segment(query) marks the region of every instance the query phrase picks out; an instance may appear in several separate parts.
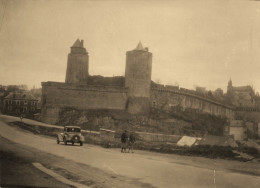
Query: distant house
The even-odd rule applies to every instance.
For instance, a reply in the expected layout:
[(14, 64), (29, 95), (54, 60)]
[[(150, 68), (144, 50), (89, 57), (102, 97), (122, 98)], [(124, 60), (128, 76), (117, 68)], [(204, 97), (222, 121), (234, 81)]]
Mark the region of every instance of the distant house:
[(37, 113), (37, 107), (38, 101), (35, 97), (28, 93), (24, 92), (13, 92), (15, 93), (11, 93), (4, 98), (4, 102), (3, 113), (6, 114), (19, 116), (22, 114), (25, 116), (31, 116), (36, 113)]
[(255, 96), (255, 92), (252, 86), (246, 85), (248, 86), (242, 86), (234, 87), (232, 84), (231, 78), (228, 83), (227, 90), (227, 96), (230, 101), (234, 106), (242, 108), (252, 108), (256, 107)]
[(6, 95), (7, 97), (8, 92), (7, 92), (5, 87), (4, 89), (4, 87), (0, 85), (0, 113), (2, 113), (4, 104), (4, 99)]
[(195, 89), (197, 93), (202, 94), (207, 94), (207, 92), (206, 87), (201, 87), (197, 86)]
[(0, 114), (2, 112), (3, 104), (4, 96), (4, 92), (0, 91)]

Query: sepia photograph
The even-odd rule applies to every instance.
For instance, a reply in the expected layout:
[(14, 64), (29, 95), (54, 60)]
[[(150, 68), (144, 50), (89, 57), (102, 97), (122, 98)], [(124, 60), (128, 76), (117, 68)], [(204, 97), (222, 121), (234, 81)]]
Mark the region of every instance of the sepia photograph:
[(260, 0), (60, 0), (0, 0), (0, 188), (241, 188), (260, 188)]

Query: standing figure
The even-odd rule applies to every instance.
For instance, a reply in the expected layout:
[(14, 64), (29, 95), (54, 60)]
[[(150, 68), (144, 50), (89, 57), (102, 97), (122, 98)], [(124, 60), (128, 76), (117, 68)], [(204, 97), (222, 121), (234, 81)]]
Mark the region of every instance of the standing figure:
[(128, 150), (128, 154), (131, 148), (132, 152), (133, 154), (134, 152), (133, 151), (133, 147), (136, 140), (134, 134), (135, 133), (131, 133), (129, 137), (129, 141), (128, 148), (129, 146)]
[(23, 119), (23, 114), (21, 114), (20, 117), (21, 123)]
[(127, 131), (126, 130), (122, 133), (121, 138), (122, 147), (121, 152), (125, 152), (126, 154), (126, 146), (128, 139)]

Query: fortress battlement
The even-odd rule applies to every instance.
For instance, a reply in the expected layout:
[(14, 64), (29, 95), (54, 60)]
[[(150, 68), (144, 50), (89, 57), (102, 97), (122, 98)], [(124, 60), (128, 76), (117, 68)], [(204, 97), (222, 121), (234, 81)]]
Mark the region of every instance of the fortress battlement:
[(161, 88), (152, 88), (152, 91), (156, 91), (160, 92), (171, 93), (180, 95), (184, 95), (190, 97), (196, 98), (197, 99), (202, 100), (206, 102), (211, 103), (215, 105), (221, 106), (232, 110), (235, 110), (235, 107), (228, 105), (222, 103), (215, 100), (213, 100), (209, 98), (201, 96), (196, 93), (189, 90), (182, 90), (182, 88), (178, 89), (174, 88), (175, 89), (170, 89), (169, 86), (165, 86), (165, 88), (159, 87)]
[(57, 82), (53, 82), (47, 81), (49, 82), (42, 82), (42, 86), (45, 87), (55, 87), (59, 89), (72, 90), (89, 91), (106, 92), (112, 92), (127, 93), (128, 89), (124, 87), (118, 86), (113, 86), (99, 85), (95, 85), (79, 84), (69, 83)]

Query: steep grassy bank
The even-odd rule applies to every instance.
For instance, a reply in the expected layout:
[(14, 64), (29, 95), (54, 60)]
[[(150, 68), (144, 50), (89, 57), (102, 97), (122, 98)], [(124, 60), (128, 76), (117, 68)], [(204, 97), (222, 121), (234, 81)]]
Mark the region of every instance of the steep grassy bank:
[(228, 124), (227, 119), (206, 114), (201, 114), (194, 110), (190, 109), (186, 109), (186, 111), (183, 111), (176, 106), (169, 111), (165, 111), (157, 109), (152, 109), (149, 115), (136, 115), (130, 114), (124, 111), (116, 110), (78, 110), (70, 108), (65, 108), (61, 111), (60, 116), (60, 121), (57, 123), (60, 125), (78, 125), (85, 129), (98, 131), (100, 128), (104, 128), (117, 131), (127, 130), (134, 131), (168, 134), (182, 135), (195, 136), (202, 136), (205, 134), (207, 134), (219, 136), (223, 135), (224, 127)]

